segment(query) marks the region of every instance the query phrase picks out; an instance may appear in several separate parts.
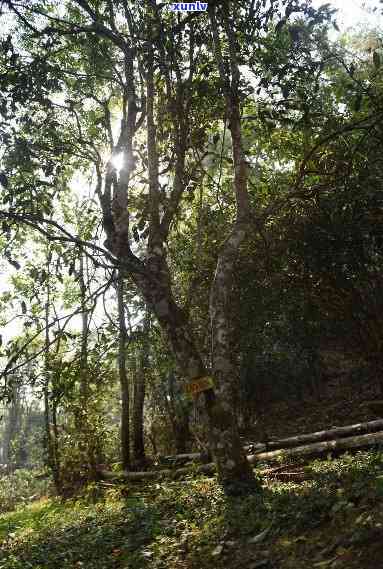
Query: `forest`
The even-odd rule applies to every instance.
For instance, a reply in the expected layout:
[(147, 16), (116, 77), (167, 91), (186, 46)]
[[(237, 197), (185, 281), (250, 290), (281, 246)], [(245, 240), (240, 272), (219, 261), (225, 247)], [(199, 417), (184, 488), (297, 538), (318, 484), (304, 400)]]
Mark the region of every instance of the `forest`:
[(0, 569), (258, 569), (344, 568), (380, 569), (383, 557), (383, 160), (383, 1), (363, 3), (370, 25), (357, 21), (346, 29), (335, 4), (309, 0), (214, 0), (184, 4), (143, 0), (0, 0)]

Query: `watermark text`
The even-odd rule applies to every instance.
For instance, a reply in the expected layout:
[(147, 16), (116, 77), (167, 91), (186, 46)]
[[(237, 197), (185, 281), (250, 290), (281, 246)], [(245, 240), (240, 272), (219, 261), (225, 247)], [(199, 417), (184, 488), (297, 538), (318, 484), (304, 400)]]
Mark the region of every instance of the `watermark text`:
[(209, 3), (205, 3), (197, 1), (198, 2), (186, 3), (173, 3), (168, 5), (168, 9), (171, 11), (185, 12), (196, 11), (206, 11)]

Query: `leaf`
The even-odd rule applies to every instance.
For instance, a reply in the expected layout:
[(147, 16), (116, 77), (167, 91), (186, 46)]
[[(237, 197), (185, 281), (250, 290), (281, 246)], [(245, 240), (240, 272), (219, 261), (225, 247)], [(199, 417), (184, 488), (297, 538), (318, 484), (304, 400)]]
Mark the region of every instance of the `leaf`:
[(251, 544), (256, 544), (261, 542), (265, 539), (269, 532), (271, 528), (271, 526), (270, 526), (264, 530), (260, 533), (253, 537), (249, 539), (248, 538), (248, 543)]
[(218, 556), (222, 554), (224, 548), (223, 545), (217, 545), (215, 549), (212, 552), (212, 556)]
[(331, 559), (315, 563), (314, 564), (313, 566), (316, 567), (326, 567), (334, 562), (337, 558), (338, 557), (336, 557), (331, 558)]

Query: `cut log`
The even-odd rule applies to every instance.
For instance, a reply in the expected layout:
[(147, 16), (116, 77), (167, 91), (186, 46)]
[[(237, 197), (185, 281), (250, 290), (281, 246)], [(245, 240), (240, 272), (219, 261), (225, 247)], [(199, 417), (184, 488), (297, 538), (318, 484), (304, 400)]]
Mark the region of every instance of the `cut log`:
[(101, 479), (108, 480), (132, 481), (151, 480), (155, 480), (163, 478), (178, 478), (182, 476), (194, 473), (203, 474), (211, 474), (215, 473), (215, 463), (209, 463), (190, 468), (191, 467), (186, 467), (175, 469), (166, 469), (154, 471), (130, 472), (123, 471), (119, 472), (100, 471), (99, 475)]
[[(268, 445), (256, 443), (246, 445), (242, 448), (251, 455), (284, 448), (293, 448), (308, 443), (312, 443), (321, 441), (337, 439), (360, 434), (377, 432), (383, 430), (383, 419), (379, 419), (371, 421), (341, 427), (336, 427), (328, 430), (324, 430), (267, 442)], [(162, 459), (168, 463), (173, 461), (176, 465), (177, 461), (181, 462), (185, 460), (196, 461), (201, 460), (204, 455), (200, 453), (190, 453), (171, 456), (167, 456)]]
[[(369, 448), (378, 445), (383, 445), (383, 432), (378, 432), (340, 439), (315, 443), (296, 447), (260, 453), (253, 455), (248, 455), (247, 458), (252, 465), (258, 462), (272, 462), (278, 460), (295, 456), (316, 457), (331, 452), (338, 453), (350, 450)], [(213, 474), (215, 471), (215, 463), (210, 463), (191, 468), (186, 467), (173, 470), (167, 469), (157, 471), (139, 472), (124, 472), (116, 473), (105, 471), (100, 471), (101, 478), (109, 480), (134, 481), (152, 480), (164, 478), (178, 478), (182, 476), (194, 473)]]
[(160, 456), (160, 461), (165, 461), (178, 460), (182, 461), (183, 460), (191, 461), (200, 459), (202, 453), (183, 453), (185, 454), (172, 455), (161, 457)]
[(247, 457), (250, 463), (254, 464), (261, 461), (273, 461), (282, 458), (286, 458), (294, 456), (308, 456), (312, 457), (319, 456), (329, 452), (338, 452), (355, 449), (368, 448), (379, 444), (383, 444), (383, 432), (379, 432), (334, 440), (321, 442), (300, 446), (293, 448), (288, 448), (251, 455)]
[(359, 434), (370, 433), (381, 431), (383, 428), (383, 419), (378, 419), (376, 420), (370, 421), (347, 426), (334, 428), (301, 435), (273, 441), (269, 441), (267, 445), (269, 450), (274, 450), (284, 448), (288, 448), (300, 446), (301, 444), (310, 443), (341, 438)]

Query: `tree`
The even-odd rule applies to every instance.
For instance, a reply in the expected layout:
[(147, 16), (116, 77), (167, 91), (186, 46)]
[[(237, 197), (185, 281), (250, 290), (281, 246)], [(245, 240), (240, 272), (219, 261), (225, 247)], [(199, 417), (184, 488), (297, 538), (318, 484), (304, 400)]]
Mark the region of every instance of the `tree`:
[[(55, 4), (7, 1), (2, 2), (14, 16), (22, 30), (22, 47), (27, 52), (28, 70), (12, 38), (3, 42), (3, 54), (12, 53), (12, 71), (3, 59), (2, 87), (6, 93), (3, 116), (18, 115), (22, 127), (16, 133), (5, 127), (8, 150), (4, 163), (7, 206), (1, 216), (15, 222), (23, 222), (41, 231), (52, 240), (72, 240), (86, 249), (97, 263), (99, 256), (133, 279), (135, 285), (167, 336), (181, 376), (188, 381), (204, 376), (211, 370), (216, 386), (203, 394), (211, 448), (221, 482), (229, 492), (257, 486), (241, 448), (232, 400), (238, 390), (237, 363), (233, 348), (234, 323), (231, 317), (233, 282), (236, 257), (254, 223), (254, 214), (248, 190), (249, 168), (244, 150), (241, 111), (251, 91), (249, 84), (241, 77), (240, 68), (255, 32), (267, 46), (266, 35), (282, 29), (296, 11), (309, 19), (310, 29), (323, 23), (328, 15), (325, 9), (315, 12), (307, 3), (283, 2), (286, 11), (282, 18), (278, 3), (271, 2), (270, 8), (244, 3), (234, 6), (227, 0), (218, 6), (210, 4), (208, 13), (211, 37), (206, 38), (205, 23), (194, 14), (178, 21), (160, 5), (144, 1), (131, 6), (125, 1), (115, 3), (74, 0), (63, 13)], [(213, 120), (219, 123), (224, 118), (231, 133), (233, 188), (228, 192), (227, 231), (216, 257), (216, 265), (210, 293), (210, 318), (212, 329), (212, 347), (209, 360), (205, 358), (194, 337), (190, 317), (180, 304), (174, 289), (167, 251), (183, 205), (183, 198), (190, 184), (201, 180), (202, 156), (206, 150), (207, 134)], [(32, 200), (24, 198), (29, 187), (38, 197), (39, 207), (51, 213), (57, 189), (75, 168), (87, 169), (93, 166), (96, 178), (96, 192), (100, 202), (106, 240), (103, 249), (95, 239), (93, 243), (69, 235), (65, 227), (41, 214)], [(299, 26), (290, 30), (291, 50), (299, 50), (301, 31)], [(268, 87), (270, 81), (258, 75), (258, 80)], [(146, 146), (142, 142), (141, 129), (146, 130)], [(273, 68), (270, 74), (280, 77), (281, 70)], [(115, 164), (120, 155), (123, 159), (121, 169)], [(256, 223), (264, 224), (265, 216), (261, 215)], [(136, 242), (142, 242), (141, 251), (137, 251)], [(37, 70), (34, 76), (29, 75), (31, 67)], [(16, 199), (17, 188), (24, 197)]]

